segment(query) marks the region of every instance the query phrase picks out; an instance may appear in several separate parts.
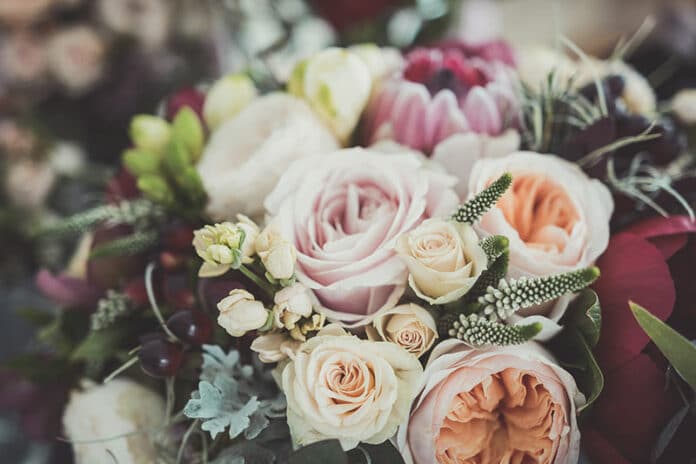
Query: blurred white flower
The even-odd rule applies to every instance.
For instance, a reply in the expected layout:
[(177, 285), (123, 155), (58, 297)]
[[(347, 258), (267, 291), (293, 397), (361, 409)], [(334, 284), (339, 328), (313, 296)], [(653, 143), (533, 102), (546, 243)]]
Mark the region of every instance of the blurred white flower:
[(232, 219), (240, 212), (253, 217), (263, 213), (263, 201), (292, 162), (303, 157), (333, 151), (338, 145), (334, 137), (303, 101), (284, 93), (273, 93), (254, 100), (235, 117), (227, 121), (212, 133), (198, 166), (198, 170), (209, 197), (207, 212), (216, 220)]
[[(73, 445), (76, 464), (90, 464), (112, 462), (135, 464), (148, 464), (156, 461), (157, 454), (149, 431), (162, 425), (164, 421), (165, 407), (163, 399), (157, 394), (130, 380), (116, 379), (106, 384), (98, 385), (91, 384), (81, 391), (73, 391), (63, 416), (63, 426), (68, 439), (78, 442)], [(120, 438), (108, 439), (125, 434), (131, 434)]]
[(206, 96), (203, 108), (203, 115), (206, 123), (212, 132), (221, 124), (237, 115), (240, 111), (256, 98), (257, 94), (257, 90), (253, 82), (246, 74), (239, 73), (225, 76), (216, 81), (209, 90)]
[(99, 0), (97, 6), (98, 14), (106, 26), (117, 33), (136, 37), (145, 47), (155, 49), (161, 47), (166, 41), (169, 34), (172, 15), (171, 3), (166, 0)]
[(79, 144), (68, 142), (58, 142), (53, 147), (49, 154), (49, 162), (52, 169), (58, 174), (72, 176), (78, 174), (85, 166), (86, 154)]
[(696, 125), (696, 89), (686, 89), (677, 93), (672, 100), (672, 108), (674, 113), (681, 122), (687, 125)]
[(10, 165), (7, 174), (6, 183), (5, 187), (8, 195), (13, 204), (19, 207), (31, 209), (35, 209), (42, 206), (55, 182), (55, 174), (48, 163), (44, 163), (26, 159)]
[(85, 92), (97, 82), (103, 74), (106, 49), (106, 44), (94, 29), (86, 25), (76, 25), (56, 32), (50, 39), (48, 49), (49, 67), (54, 76), (70, 93), (77, 94)]

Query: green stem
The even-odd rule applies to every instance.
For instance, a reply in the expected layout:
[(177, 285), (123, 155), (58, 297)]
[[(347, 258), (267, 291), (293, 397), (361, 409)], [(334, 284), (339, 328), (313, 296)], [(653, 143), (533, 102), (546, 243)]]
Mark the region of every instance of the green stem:
[(251, 280), (261, 289), (267, 294), (269, 298), (273, 298), (275, 294), (275, 290), (272, 285), (268, 283), (257, 275), (247, 267), (244, 265), (239, 266), (239, 271), (244, 275)]

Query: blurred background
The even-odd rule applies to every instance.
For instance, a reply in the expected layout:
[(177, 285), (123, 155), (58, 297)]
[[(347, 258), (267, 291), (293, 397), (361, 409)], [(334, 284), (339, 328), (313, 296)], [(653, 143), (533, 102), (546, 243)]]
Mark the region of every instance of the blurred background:
[[(33, 274), (38, 268), (63, 266), (72, 244), (30, 241), (29, 230), (38, 222), (78, 211), (98, 203), (108, 179), (116, 172), (120, 154), (128, 142), (128, 121), (134, 114), (159, 111), (162, 99), (175, 90), (203, 85), (226, 73), (243, 70), (283, 80), (295, 61), (329, 45), (369, 42), (403, 48), (448, 38), (478, 41), (501, 36), (516, 46), (554, 45), (563, 34), (588, 53), (601, 57), (610, 55), (620, 40), (638, 34), (639, 42), (627, 59), (656, 87), (659, 97), (669, 97), (679, 88), (696, 86), (696, 0), (349, 0), (0, 0), (0, 362), (28, 347), (31, 327), (16, 315), (25, 308), (45, 305), (34, 289)], [(0, 413), (0, 462), (5, 463), (61, 463), (64, 447), (21, 432), (17, 422), (23, 421), (28, 430), (41, 428), (41, 421), (57, 420), (34, 411)], [(4, 396), (0, 382), (0, 408)]]

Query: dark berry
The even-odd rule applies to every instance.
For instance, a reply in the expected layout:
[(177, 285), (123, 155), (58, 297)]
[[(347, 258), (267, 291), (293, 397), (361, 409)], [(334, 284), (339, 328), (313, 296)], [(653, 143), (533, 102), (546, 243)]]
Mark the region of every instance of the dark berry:
[(135, 307), (139, 308), (147, 306), (149, 302), (145, 285), (144, 279), (140, 277), (133, 279), (125, 286), (124, 291), (125, 294)]
[(155, 338), (142, 345), (138, 355), (142, 370), (147, 374), (155, 378), (172, 377), (177, 373), (183, 361), (183, 353), (180, 347), (173, 343), (159, 338)]
[(199, 310), (183, 310), (175, 313), (167, 320), (167, 325), (172, 332), (181, 340), (192, 344), (199, 345), (209, 342), (213, 332), (213, 324), (209, 317)]

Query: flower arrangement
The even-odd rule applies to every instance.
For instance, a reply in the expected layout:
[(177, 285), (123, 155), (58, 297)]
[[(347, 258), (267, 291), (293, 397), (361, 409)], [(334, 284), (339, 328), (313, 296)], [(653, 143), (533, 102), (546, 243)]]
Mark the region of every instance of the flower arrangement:
[[(327, 49), (298, 62), (285, 85), (264, 92), (245, 74), (228, 75), (208, 87), (171, 96), (160, 115), (138, 115), (130, 125), (132, 147), (123, 153), (123, 170), (110, 182), (105, 204), (41, 228), (35, 233), (53, 239), (82, 234), (72, 273), (41, 270), (36, 284), (60, 306), (52, 317), (27, 311), (40, 326), (41, 351), (12, 361), (6, 377), (28, 384), (40, 404), (22, 404), (23, 412), (39, 409), (46, 419), (32, 422), (34, 435), (59, 434), (72, 444), (75, 462), (165, 463), (380, 462), (419, 464), (467, 462), (576, 463), (583, 448), (598, 462), (646, 462), (646, 452), (663, 459), (683, 444), (693, 403), (695, 347), (663, 320), (689, 336), (687, 271), (677, 272), (693, 253), (692, 192), (683, 180), (693, 175), (693, 161), (679, 137), (693, 112), (693, 94), (681, 94), (671, 116), (653, 116), (654, 105), (636, 104), (634, 73), (625, 63), (556, 57), (542, 83), (518, 71), (516, 53), (502, 41), (476, 45), (448, 43), (406, 54), (370, 45)], [(616, 397), (635, 387), (644, 394), (663, 381), (666, 364), (670, 388), (644, 418)], [(623, 413), (636, 417), (635, 434), (617, 435)], [(663, 355), (648, 350), (650, 338)], [(575, 68), (565, 79), (559, 69)]]

